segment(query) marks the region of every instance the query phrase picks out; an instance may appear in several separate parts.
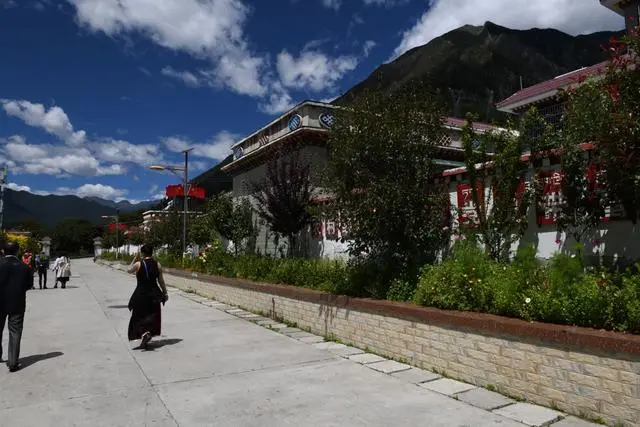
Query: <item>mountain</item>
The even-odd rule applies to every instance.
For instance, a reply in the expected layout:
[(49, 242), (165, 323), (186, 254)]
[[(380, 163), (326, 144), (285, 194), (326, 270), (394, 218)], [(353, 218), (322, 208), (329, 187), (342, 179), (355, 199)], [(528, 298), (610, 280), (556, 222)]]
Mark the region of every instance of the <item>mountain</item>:
[(159, 202), (143, 202), (135, 205), (128, 202), (113, 202), (98, 198), (82, 198), (70, 195), (65, 196), (55, 195), (38, 195), (23, 191), (16, 191), (5, 188), (4, 197), (4, 215), (3, 224), (6, 229), (12, 225), (27, 219), (35, 220), (47, 227), (52, 227), (65, 217), (72, 217), (86, 219), (95, 224), (104, 223), (103, 215), (115, 215), (115, 207), (120, 207), (122, 213), (131, 212), (153, 206)]
[(160, 201), (144, 201), (136, 203), (132, 203), (129, 201), (125, 200), (117, 202), (110, 200), (103, 199), (98, 197), (87, 197), (84, 199), (95, 202), (112, 209), (115, 211), (117, 209), (121, 212), (131, 212), (143, 209), (149, 209), (157, 204)]
[(592, 65), (607, 59), (607, 55), (601, 47), (613, 36), (621, 36), (623, 32), (600, 32), (586, 35), (572, 36), (557, 30), (547, 29), (513, 30), (488, 22), (481, 26), (463, 26), (412, 50), (408, 51), (391, 62), (381, 65), (366, 79), (355, 86), (333, 103), (344, 106), (355, 96), (367, 89), (373, 90), (392, 91), (416, 81), (425, 82), (442, 94), (451, 115), (462, 118), (469, 111), (479, 114), (482, 120), (503, 119), (503, 115), (496, 110), (494, 104), (519, 90), (521, 82), (526, 87), (582, 67)]

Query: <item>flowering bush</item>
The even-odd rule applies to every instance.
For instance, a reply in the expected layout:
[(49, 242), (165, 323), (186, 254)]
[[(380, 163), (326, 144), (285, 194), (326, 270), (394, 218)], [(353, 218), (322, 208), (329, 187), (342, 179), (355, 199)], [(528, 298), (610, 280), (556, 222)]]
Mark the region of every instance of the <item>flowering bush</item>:
[(451, 256), (438, 266), (430, 266), (424, 269), (414, 297), (415, 303), (446, 309), (486, 312), (499, 315), (546, 322), (625, 331), (640, 333), (640, 274), (629, 272), (611, 272), (600, 269), (587, 269), (579, 256), (557, 253), (546, 266), (535, 259), (535, 249), (526, 247), (520, 249), (512, 263), (500, 263), (490, 260), (481, 249), (469, 244), (457, 244)]

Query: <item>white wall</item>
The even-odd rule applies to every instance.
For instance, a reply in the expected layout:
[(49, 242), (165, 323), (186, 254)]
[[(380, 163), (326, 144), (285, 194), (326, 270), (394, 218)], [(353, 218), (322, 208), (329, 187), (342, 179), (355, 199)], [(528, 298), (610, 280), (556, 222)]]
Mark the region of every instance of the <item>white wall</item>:
[[(627, 258), (636, 259), (640, 258), (640, 224), (633, 225), (631, 221), (618, 219), (600, 222), (600, 227), (590, 236), (586, 237), (584, 242), (585, 248), (585, 253), (598, 257), (610, 258)], [(528, 221), (528, 227), (522, 239), (512, 247), (514, 254), (518, 247), (528, 244), (533, 244), (537, 249), (537, 256), (542, 259), (549, 259), (557, 252), (568, 252), (574, 249), (575, 242), (564, 233), (558, 232), (555, 225), (538, 225), (536, 219), (535, 208), (531, 206)], [(454, 230), (457, 226), (457, 212), (458, 200), (457, 187), (459, 183), (467, 183), (463, 180), (459, 181), (453, 176), (449, 184), (449, 192), (452, 209), (452, 216), (454, 220)], [(490, 186), (485, 184), (485, 201), (487, 197)], [(544, 168), (548, 170), (555, 170), (558, 166)]]

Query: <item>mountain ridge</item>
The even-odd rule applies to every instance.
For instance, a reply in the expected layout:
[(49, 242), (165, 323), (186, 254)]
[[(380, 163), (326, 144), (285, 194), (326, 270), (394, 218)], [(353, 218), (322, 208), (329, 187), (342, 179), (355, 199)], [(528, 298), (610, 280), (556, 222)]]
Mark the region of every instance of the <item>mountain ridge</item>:
[(391, 92), (417, 81), (424, 82), (441, 93), (450, 115), (461, 118), (468, 112), (477, 113), (483, 121), (502, 120), (506, 117), (495, 109), (495, 104), (520, 89), (520, 82), (526, 87), (585, 66), (593, 65), (607, 58), (607, 54), (601, 47), (613, 36), (620, 36), (624, 31), (603, 31), (584, 35), (572, 36), (559, 30), (534, 28), (527, 30), (510, 29), (488, 21), (482, 26), (466, 25), (446, 33), (424, 45), (413, 48), (393, 60), (378, 67), (365, 79), (354, 86), (333, 102), (337, 105), (349, 104), (349, 100), (366, 90), (376, 90)]
[(5, 188), (3, 206), (3, 228), (10, 228), (14, 225), (28, 219), (35, 220), (44, 226), (51, 227), (58, 223), (61, 219), (72, 217), (85, 219), (94, 224), (104, 223), (103, 215), (115, 215), (116, 206), (122, 214), (151, 208), (160, 201), (147, 201), (134, 204), (127, 201), (116, 202), (96, 197), (83, 198), (73, 195), (37, 195), (27, 191)]

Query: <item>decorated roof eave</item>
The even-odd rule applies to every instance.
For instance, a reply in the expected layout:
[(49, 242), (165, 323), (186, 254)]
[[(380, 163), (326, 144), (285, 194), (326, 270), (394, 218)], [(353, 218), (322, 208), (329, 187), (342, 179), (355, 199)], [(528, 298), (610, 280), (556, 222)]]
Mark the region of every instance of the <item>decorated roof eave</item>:
[(254, 150), (233, 161), (222, 168), (222, 171), (227, 172), (240, 168), (245, 168), (256, 160), (263, 158), (267, 154), (275, 149), (277, 145), (290, 142), (304, 142), (299, 139), (304, 135), (314, 135), (326, 141), (328, 130), (326, 129), (310, 127), (301, 127), (274, 140), (265, 145)]
[(335, 109), (340, 108), (334, 105), (321, 102), (317, 101), (303, 101), (290, 109), (275, 119), (259, 129), (232, 145), (231, 149), (233, 149), (241, 145), (248, 140), (258, 135), (285, 118), (290, 115), (294, 113), (299, 109), (307, 105), (325, 108)]

